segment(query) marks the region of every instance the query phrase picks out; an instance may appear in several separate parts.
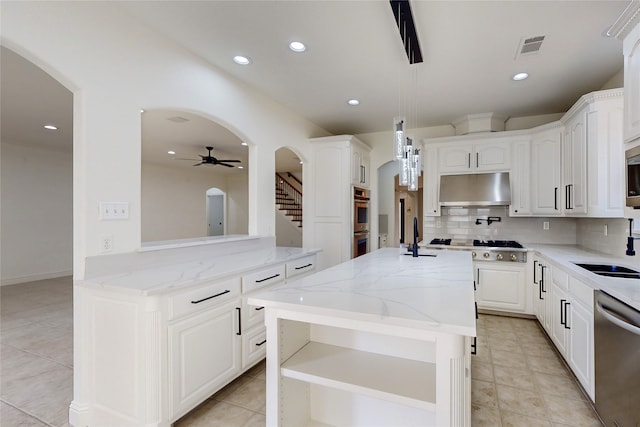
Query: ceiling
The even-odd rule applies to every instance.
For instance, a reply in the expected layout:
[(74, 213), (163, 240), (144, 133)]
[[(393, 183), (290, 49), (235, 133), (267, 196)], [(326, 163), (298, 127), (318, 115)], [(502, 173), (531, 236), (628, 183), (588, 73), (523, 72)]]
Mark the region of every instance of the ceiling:
[[(623, 67), (621, 41), (602, 36), (627, 5), (629, 1), (411, 1), (424, 63), (409, 66), (388, 1), (262, 1), (125, 1), (112, 4), (231, 75), (260, 90), (333, 134), (357, 134), (389, 130), (394, 116), (407, 115), (409, 127), (444, 125), (466, 114), (491, 112), (511, 117), (564, 112), (583, 94), (600, 88)], [(0, 77), (2, 140), (70, 147), (72, 131), (72, 94), (41, 70), (6, 48), (1, 48)], [(173, 111), (145, 112), (143, 116), (143, 159), (191, 168), (191, 162), (172, 160), (167, 151), (174, 148), (179, 158), (198, 158), (206, 145), (214, 146), (214, 157), (246, 159), (247, 150), (236, 136), (203, 117)], [(522, 38), (545, 35), (541, 50), (534, 55), (516, 55)], [(291, 40), (300, 40), (308, 46), (306, 53), (294, 53), (286, 47)], [(251, 57), (252, 64), (241, 67), (230, 60), (237, 53)], [(520, 83), (511, 80), (512, 74), (526, 70), (531, 76)], [(44, 131), (42, 124), (58, 123), (59, 131)], [(166, 119), (179, 116), (190, 120), (177, 124)], [(345, 102), (353, 97), (361, 101), (355, 108)], [(293, 164), (298, 159), (287, 153)]]

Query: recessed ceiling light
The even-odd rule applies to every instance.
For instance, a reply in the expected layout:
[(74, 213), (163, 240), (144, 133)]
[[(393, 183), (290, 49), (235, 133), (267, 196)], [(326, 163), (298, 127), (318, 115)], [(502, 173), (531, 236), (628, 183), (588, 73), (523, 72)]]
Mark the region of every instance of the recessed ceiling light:
[(176, 153), (175, 151), (171, 150), (170, 149), (167, 153), (170, 155), (175, 155)]
[(57, 130), (58, 128), (57, 126), (51, 125), (44, 125), (44, 128), (48, 130)]
[(291, 50), (295, 52), (303, 52), (306, 50), (306, 46), (301, 42), (297, 41), (292, 41), (289, 45), (290, 50)]
[(244, 142), (241, 142), (241, 145), (244, 146), (248, 146), (248, 143)]
[(240, 165), (236, 167), (239, 169), (244, 169), (244, 167)]
[(356, 106), (360, 104), (360, 101), (356, 99), (351, 99), (347, 101), (348, 104), (352, 106)]
[(529, 77), (528, 73), (524, 72), (523, 72), (515, 74), (512, 78), (512, 80), (516, 81), (520, 81), (525, 79)]
[(146, 111), (144, 109), (140, 109), (140, 113), (144, 113)]
[(303, 161), (299, 161), (299, 164), (303, 164)]
[(251, 59), (247, 57), (239, 55), (233, 57), (233, 61), (238, 64), (241, 65), (247, 65), (251, 63)]

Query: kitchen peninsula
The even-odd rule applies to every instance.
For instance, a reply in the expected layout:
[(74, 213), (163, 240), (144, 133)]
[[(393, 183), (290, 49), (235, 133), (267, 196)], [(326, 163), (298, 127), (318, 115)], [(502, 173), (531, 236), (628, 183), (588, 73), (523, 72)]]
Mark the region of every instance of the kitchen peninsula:
[(471, 342), (476, 333), (472, 262), (470, 253), (454, 251), (425, 251), (415, 258), (402, 249), (386, 248), (354, 259), (287, 284), (254, 293), (249, 297), (248, 304), (264, 307), (267, 333), (267, 426), (335, 425), (369, 425), (470, 426), (470, 364)]

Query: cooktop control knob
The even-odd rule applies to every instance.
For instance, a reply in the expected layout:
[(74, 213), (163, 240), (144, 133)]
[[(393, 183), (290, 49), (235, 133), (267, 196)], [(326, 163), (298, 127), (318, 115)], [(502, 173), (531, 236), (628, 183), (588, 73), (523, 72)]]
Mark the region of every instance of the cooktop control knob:
[(512, 253), (510, 256), (511, 261), (516, 261), (517, 259), (517, 257), (515, 253)]
[(476, 253), (477, 252), (473, 251), (472, 251), (471, 255), (472, 253), (472, 258), (475, 258), (476, 257)]
[(499, 260), (502, 260), (503, 258), (503, 254), (499, 253), (498, 253), (496, 257), (498, 261)]
[(489, 258), (490, 254), (488, 252), (484, 252), (486, 253), (483, 253), (483, 257), (485, 258)]

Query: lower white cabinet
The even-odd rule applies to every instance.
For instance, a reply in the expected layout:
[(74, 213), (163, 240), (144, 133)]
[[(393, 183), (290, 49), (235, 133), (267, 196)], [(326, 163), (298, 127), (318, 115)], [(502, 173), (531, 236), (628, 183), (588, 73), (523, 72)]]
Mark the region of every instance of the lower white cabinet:
[(474, 264), (476, 275), (476, 301), (479, 309), (491, 309), (519, 313), (527, 312), (527, 302), (525, 278), (526, 264), (522, 263), (492, 262), (480, 262), (476, 261)]
[(574, 277), (560, 266), (540, 256), (534, 256), (534, 263), (533, 289), (534, 296), (534, 310), (538, 320), (591, 399), (595, 402), (594, 340), (593, 325), (593, 289)]
[[(589, 395), (595, 402), (594, 338), (593, 292), (593, 290), (574, 278), (570, 278), (570, 289), (573, 294), (570, 307), (568, 311), (568, 322), (570, 326), (569, 342), (567, 360), (573, 372)], [(581, 293), (586, 298), (578, 298)]]
[(171, 324), (168, 329), (169, 343), (169, 362), (171, 390), (172, 413), (176, 418), (183, 415), (236, 377), (241, 370), (240, 361), (241, 340), (240, 333), (240, 309), (238, 300), (197, 314)]

